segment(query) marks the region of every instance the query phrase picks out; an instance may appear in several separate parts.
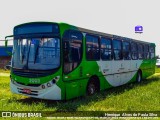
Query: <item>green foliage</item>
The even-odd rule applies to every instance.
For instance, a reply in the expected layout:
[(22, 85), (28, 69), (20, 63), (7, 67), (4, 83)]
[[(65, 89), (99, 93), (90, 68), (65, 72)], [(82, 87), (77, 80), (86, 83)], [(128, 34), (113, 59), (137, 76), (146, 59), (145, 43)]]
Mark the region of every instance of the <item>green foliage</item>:
[(10, 73), (10, 71), (8, 70), (0, 69), (0, 73)]
[(160, 73), (160, 68), (159, 68), (156, 66), (155, 72), (158, 73)]

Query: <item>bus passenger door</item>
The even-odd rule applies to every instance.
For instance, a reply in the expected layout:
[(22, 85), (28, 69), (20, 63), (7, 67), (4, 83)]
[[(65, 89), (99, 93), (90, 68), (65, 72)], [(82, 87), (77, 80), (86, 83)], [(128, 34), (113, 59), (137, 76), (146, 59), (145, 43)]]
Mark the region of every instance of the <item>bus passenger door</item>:
[(70, 99), (80, 95), (80, 92), (83, 93), (80, 89), (81, 83), (76, 79), (81, 79), (82, 75), (82, 69), (83, 69), (81, 65), (82, 61), (82, 42), (83, 36), (81, 32), (74, 30), (66, 30), (63, 37), (63, 81), (65, 81), (66, 87), (66, 99)]

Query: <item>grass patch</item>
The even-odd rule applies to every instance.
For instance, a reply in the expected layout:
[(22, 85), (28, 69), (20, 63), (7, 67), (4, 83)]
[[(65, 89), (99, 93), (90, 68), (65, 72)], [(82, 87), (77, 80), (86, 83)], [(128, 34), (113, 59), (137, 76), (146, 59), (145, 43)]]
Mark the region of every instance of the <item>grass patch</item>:
[(104, 91), (102, 91), (92, 96), (85, 96), (66, 101), (58, 101), (44, 100), (33, 98), (28, 97), (26, 96), (13, 94), (10, 92), (9, 83), (9, 77), (5, 76), (0, 76), (0, 110), (7, 111), (60, 111), (111, 111), (159, 111), (160, 109), (160, 92), (159, 88), (160, 84), (160, 69), (156, 68), (156, 74), (144, 80), (140, 83), (133, 83), (114, 88), (108, 89)]
[(10, 73), (10, 70), (8, 70), (0, 69), (0, 73)]
[(156, 65), (155, 70), (155, 72), (158, 73), (160, 73), (160, 67), (159, 69)]

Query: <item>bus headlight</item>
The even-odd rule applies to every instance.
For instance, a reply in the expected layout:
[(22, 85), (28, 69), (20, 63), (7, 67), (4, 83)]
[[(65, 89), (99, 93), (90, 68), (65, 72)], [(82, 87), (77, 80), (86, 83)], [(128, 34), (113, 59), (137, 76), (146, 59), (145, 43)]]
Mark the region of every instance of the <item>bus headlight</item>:
[(41, 89), (45, 89), (45, 85), (40, 86), (43, 88)]
[(60, 76), (57, 76), (50, 81), (41, 85), (42, 90), (43, 89), (53, 86), (60, 78)]
[(47, 83), (47, 87), (51, 87), (51, 84), (49, 83)]
[(55, 78), (54, 80), (53, 78), (52, 83), (55, 84), (56, 82)]
[(60, 78), (60, 76), (55, 76), (57, 77), (53, 78), (52, 83), (55, 84)]

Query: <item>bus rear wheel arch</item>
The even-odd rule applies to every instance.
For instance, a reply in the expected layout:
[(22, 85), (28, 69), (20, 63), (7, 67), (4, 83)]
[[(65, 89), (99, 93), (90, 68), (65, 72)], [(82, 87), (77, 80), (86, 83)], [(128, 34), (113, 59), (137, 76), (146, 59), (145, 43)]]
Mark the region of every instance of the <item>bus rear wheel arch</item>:
[(100, 85), (99, 78), (97, 76), (93, 76), (89, 79), (87, 87), (87, 95), (92, 95), (99, 91), (100, 89)]

